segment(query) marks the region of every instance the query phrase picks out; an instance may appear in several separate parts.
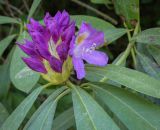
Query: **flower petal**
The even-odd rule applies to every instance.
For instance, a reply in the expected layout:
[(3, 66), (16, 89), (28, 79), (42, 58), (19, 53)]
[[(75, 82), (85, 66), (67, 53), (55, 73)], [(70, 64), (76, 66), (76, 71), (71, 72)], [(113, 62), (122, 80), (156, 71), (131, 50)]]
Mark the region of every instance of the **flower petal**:
[(80, 79), (84, 78), (85, 76), (85, 72), (84, 63), (82, 59), (73, 57), (72, 59), (73, 61), (74, 68), (77, 74), (77, 78)]
[(107, 65), (108, 61), (108, 57), (104, 52), (96, 51), (92, 51), (88, 52), (87, 54), (87, 52), (84, 54), (83, 54), (82, 58), (87, 62), (90, 64), (98, 65), (99, 66), (103, 66)]
[(57, 46), (56, 50), (59, 56), (62, 61), (66, 60), (68, 52), (69, 47), (66, 42), (62, 42), (61, 44)]
[(55, 72), (59, 72), (60, 74), (62, 72), (62, 68), (63, 62), (54, 57), (50, 57), (50, 58), (49, 62), (51, 67)]
[[(83, 39), (81, 40), (81, 44), (87, 44), (91, 46), (92, 46), (93, 42), (96, 46), (96, 47), (102, 45), (104, 42), (104, 33), (101, 31), (99, 31), (94, 28), (89, 24), (84, 22), (82, 22), (80, 29), (78, 33), (77, 39), (78, 38), (79, 38), (80, 35), (82, 37), (83, 36)], [(84, 36), (82, 35), (84, 34)]]
[(43, 73), (47, 73), (47, 72), (44, 65), (43, 64), (43, 63), (35, 58), (22, 58), (22, 60), (26, 63), (28, 67), (35, 71)]

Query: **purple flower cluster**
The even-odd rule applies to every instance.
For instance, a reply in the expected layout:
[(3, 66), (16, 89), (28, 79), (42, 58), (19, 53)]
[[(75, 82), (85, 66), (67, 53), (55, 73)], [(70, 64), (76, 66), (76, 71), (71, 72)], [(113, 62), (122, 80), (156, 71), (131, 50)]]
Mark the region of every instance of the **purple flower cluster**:
[(27, 40), (26, 39), (24, 44), (17, 43), (22, 50), (30, 57), (26, 58), (22, 58), (25, 63), (33, 70), (44, 74), (47, 74), (48, 69), (46, 67), (46, 61), (49, 65), (49, 66), (53, 71), (54, 72), (58, 73), (62, 73), (64, 64), (67, 60), (68, 57), (71, 57), (74, 68), (77, 74), (77, 79), (81, 79), (86, 76), (85, 75), (84, 64), (84, 60), (90, 64), (92, 64), (100, 66), (104, 66), (108, 63), (108, 58), (106, 54), (102, 52), (96, 51), (95, 48), (101, 46), (104, 42), (104, 33), (95, 29), (89, 24), (83, 22), (77, 35), (75, 35), (75, 22), (70, 20), (70, 16), (69, 15), (66, 11), (60, 12), (58, 11), (54, 17), (52, 17), (48, 12), (44, 18), (44, 25), (42, 25), (38, 22), (32, 19), (31, 19), (29, 24), (27, 26), (28, 31), (32, 39), (32, 41)]

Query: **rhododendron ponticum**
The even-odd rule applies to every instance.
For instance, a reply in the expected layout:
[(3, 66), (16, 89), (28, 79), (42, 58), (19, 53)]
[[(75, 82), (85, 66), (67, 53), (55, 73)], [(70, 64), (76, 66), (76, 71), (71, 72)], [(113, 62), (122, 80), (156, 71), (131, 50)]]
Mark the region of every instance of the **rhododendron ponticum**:
[(72, 57), (73, 64), (75, 69), (77, 73), (77, 78), (79, 79), (83, 79), (81, 78), (85, 77), (84, 60), (90, 64), (92, 64), (100, 66), (104, 66), (107, 64), (108, 60), (108, 58), (106, 54), (102, 52), (94, 50), (97, 49), (95, 48), (101, 46), (104, 42), (104, 33), (100, 31), (98, 31), (91, 26), (91, 25), (84, 22), (83, 22), (81, 26), (77, 36), (72, 38), (71, 46), (70, 50), (70, 54)]
[(44, 18), (44, 26), (42, 25), (38, 22), (32, 19), (30, 20), (30, 24), (27, 25), (27, 28), (32, 39), (32, 41), (25, 40), (25, 44), (19, 44), (18, 42), (19, 47), (29, 56), (31, 57), (28, 58), (22, 58), (25, 63), (32, 69), (36, 71), (41, 72), (44, 78), (55, 84), (59, 84), (57, 83), (62, 82), (65, 80), (69, 77), (72, 66), (70, 57), (68, 55), (69, 48), (72, 37), (74, 35), (75, 31), (75, 23), (72, 21), (70, 21), (70, 17), (68, 13), (65, 11), (61, 12), (57, 12), (57, 14), (53, 17), (52, 18), (48, 12)]
[(90, 64), (101, 66), (105, 66), (108, 62), (108, 58), (106, 54), (102, 52), (94, 50), (100, 46), (104, 43), (104, 33), (95, 29), (89, 24), (83, 22), (77, 35), (75, 35), (75, 22), (70, 20), (69, 14), (65, 11), (61, 12), (63, 13), (59, 12), (52, 18), (48, 12), (44, 18), (44, 25), (42, 25), (38, 22), (32, 19), (31, 19), (29, 25), (28, 23), (27, 28), (33, 41), (25, 40), (25, 44), (18, 43), (19, 47), (30, 57), (28, 58), (22, 58), (25, 63), (33, 70), (41, 73), (44, 78), (50, 82), (57, 84), (64, 82), (68, 79), (72, 70), (72, 63), (77, 74), (77, 79), (81, 79), (85, 77), (84, 60)]

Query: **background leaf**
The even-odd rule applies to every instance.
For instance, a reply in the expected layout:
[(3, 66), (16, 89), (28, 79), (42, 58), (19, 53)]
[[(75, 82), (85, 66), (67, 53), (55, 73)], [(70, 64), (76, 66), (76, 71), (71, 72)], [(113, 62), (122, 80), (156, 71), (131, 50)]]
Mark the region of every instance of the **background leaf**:
[(59, 116), (55, 118), (53, 122), (54, 122), (53, 129), (51, 130), (67, 130), (72, 126), (75, 124), (74, 113), (73, 108), (69, 108), (69, 109), (60, 114)]
[(99, 79), (103, 79), (103, 77), (107, 77), (107, 78), (116, 82), (127, 87), (147, 95), (155, 97), (160, 98), (160, 92), (159, 94), (160, 88), (160, 81), (153, 78), (143, 73), (139, 72), (135, 70), (130, 69), (123, 67), (118, 66), (111, 64), (112, 65), (107, 65), (107, 67), (99, 67), (87, 66), (86, 69), (87, 73), (86, 78), (87, 79), (91, 81), (98, 80), (94, 77), (98, 76)]
[(0, 128), (1, 126), (5, 120), (6, 120), (9, 115), (8, 111), (6, 109), (3, 105), (3, 104), (0, 103)]
[(4, 123), (1, 128), (1, 130), (17, 130), (24, 119), (26, 115), (30, 109), (40, 93), (43, 89), (45, 87), (41, 86), (43, 87), (40, 87), (33, 91), (29, 96), (25, 98), (23, 102), (17, 107), (7, 119)]
[(127, 22), (129, 26), (131, 25), (135, 25), (134, 21), (135, 22), (139, 21), (139, 0), (128, 0), (130, 1), (126, 0), (114, 0), (113, 3), (114, 1), (114, 5), (116, 12), (119, 16), (121, 16), (122, 19)]
[(151, 29), (147, 29), (143, 31), (140, 33), (135, 37), (137, 42), (140, 44), (140, 43), (149, 44), (154, 45), (152, 44), (159, 45), (160, 45), (160, 41), (159, 43), (160, 39), (160, 28), (149, 28)]
[(11, 23), (19, 24), (20, 23), (17, 19), (10, 17), (4, 16), (0, 16), (0, 24), (4, 24)]
[(142, 66), (145, 71), (145, 72), (154, 77), (157, 79), (160, 79), (160, 68), (158, 68), (158, 67), (153, 60), (150, 59), (150, 58), (139, 52), (137, 52), (139, 60)]
[(33, 2), (28, 15), (28, 21), (30, 19), (36, 10), (41, 1), (42, 0), (33, 0)]
[(92, 97), (79, 87), (77, 87), (75, 86), (72, 91), (72, 96), (74, 112), (76, 122), (77, 130), (108, 130), (112, 129), (117, 130), (119, 129), (115, 123), (114, 122), (102, 108), (94, 101)]
[(158, 47), (154, 46), (148, 46), (149, 53), (150, 53), (159, 65), (160, 65), (160, 47), (156, 46)]
[(38, 109), (33, 115), (28, 122), (25, 127), (24, 130), (51, 130), (53, 121), (54, 114), (56, 109), (57, 103), (56, 97), (66, 89), (65, 87), (62, 87), (58, 89), (51, 94), (45, 101)]
[(7, 37), (0, 41), (0, 57), (1, 57), (3, 53), (8, 46), (15, 37), (16, 35), (15, 34), (13, 35), (7, 36)]
[(160, 128), (160, 118), (159, 120), (160, 114), (160, 107), (155, 105), (139, 96), (129, 92), (129, 91), (113, 86), (102, 83), (95, 83), (95, 85), (92, 85), (93, 88), (97, 98), (101, 100), (107, 107), (108, 108), (113, 112), (115, 116), (117, 116), (120, 121), (130, 130), (156, 130)]

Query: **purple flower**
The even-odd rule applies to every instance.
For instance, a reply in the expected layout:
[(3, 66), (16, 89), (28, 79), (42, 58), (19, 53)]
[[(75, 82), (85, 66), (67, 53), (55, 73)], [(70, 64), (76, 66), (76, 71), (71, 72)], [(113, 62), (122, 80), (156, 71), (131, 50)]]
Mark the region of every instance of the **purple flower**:
[(18, 42), (19, 47), (30, 57), (26, 58), (22, 58), (23, 60), (32, 70), (47, 74), (49, 69), (47, 68), (49, 64), (49, 66), (54, 72), (58, 73), (62, 73), (63, 67), (64, 62), (66, 61), (68, 57), (68, 53), (70, 45), (71, 40), (75, 33), (75, 24), (74, 22), (70, 20), (70, 18), (69, 14), (65, 11), (62, 12), (62, 13), (58, 11), (54, 17), (52, 17), (48, 12), (44, 18), (44, 25), (42, 25), (38, 22), (33, 19), (30, 19), (30, 23), (27, 26), (28, 31), (33, 41), (25, 40), (25, 44), (19, 44)]
[(84, 22), (83, 22), (78, 33), (76, 37), (74, 36), (73, 35), (70, 47), (70, 52), (69, 52), (72, 57), (72, 61), (74, 66), (74, 68), (77, 74), (77, 78), (80, 79), (81, 79), (85, 77), (84, 60), (90, 64), (93, 64), (99, 66), (103, 66), (107, 65), (108, 60), (108, 56), (104, 53), (99, 51), (96, 51), (95, 49), (100, 46), (104, 43), (104, 33), (100, 31), (98, 31), (91, 26), (91, 25)]

